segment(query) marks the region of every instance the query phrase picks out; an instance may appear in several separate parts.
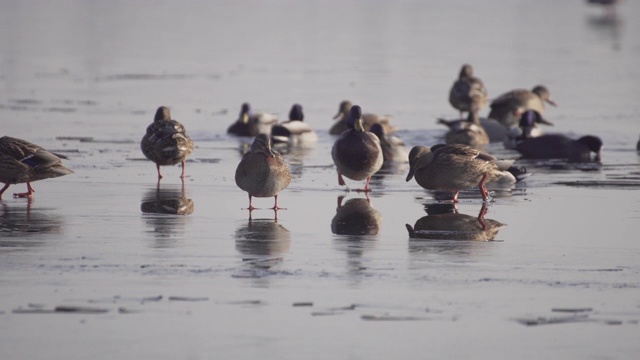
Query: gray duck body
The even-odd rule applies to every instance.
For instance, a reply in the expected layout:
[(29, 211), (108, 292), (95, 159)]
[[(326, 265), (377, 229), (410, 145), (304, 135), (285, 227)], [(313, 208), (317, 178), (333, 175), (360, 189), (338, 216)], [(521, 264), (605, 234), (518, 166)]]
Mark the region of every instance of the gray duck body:
[(249, 151), (242, 158), (236, 169), (235, 177), (235, 181), (238, 187), (247, 192), (249, 196), (262, 197), (270, 197), (275, 196), (289, 185), (291, 181), (290, 171), (282, 156), (276, 151), (271, 149), (271, 145), (269, 136), (265, 134), (259, 134), (255, 139)]

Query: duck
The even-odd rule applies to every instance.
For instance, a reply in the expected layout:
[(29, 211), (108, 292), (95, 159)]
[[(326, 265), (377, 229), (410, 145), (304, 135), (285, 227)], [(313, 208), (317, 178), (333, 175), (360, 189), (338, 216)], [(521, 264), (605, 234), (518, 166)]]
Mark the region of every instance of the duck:
[(294, 104), (290, 110), (289, 115), (289, 121), (273, 125), (271, 131), (272, 143), (282, 143), (292, 145), (297, 145), (312, 144), (318, 141), (318, 136), (311, 126), (304, 122), (304, 115), (302, 106), (299, 104)]
[[(509, 135), (510, 129), (497, 121), (497, 120), (484, 117), (480, 117), (479, 120), (482, 127), (487, 134), (489, 138), (489, 142), (491, 143), (504, 141)], [(438, 118), (436, 123), (444, 125), (451, 129), (458, 127), (461, 122), (467, 122), (467, 119), (450, 119)]]
[(534, 110), (526, 110), (521, 116), (518, 127), (513, 127), (509, 129), (508, 136), (504, 139), (503, 144), (506, 149), (514, 150), (518, 142), (519, 142), (523, 139), (536, 137), (540, 136), (544, 133), (538, 124), (544, 124), (551, 125), (544, 119), (540, 113)]
[(409, 152), (402, 140), (396, 136), (384, 134), (384, 128), (381, 124), (377, 123), (371, 126), (370, 131), (378, 137), (383, 155), (383, 163), (408, 163), (408, 156)]
[[(340, 135), (349, 128), (347, 122), (350, 111), (353, 105), (349, 100), (345, 100), (340, 103), (338, 112), (333, 119), (337, 120), (330, 129), (329, 133), (332, 135)], [(362, 114), (363, 127), (366, 131), (370, 131), (371, 126), (376, 123), (380, 123), (384, 127), (385, 133), (392, 133), (396, 131), (396, 128), (389, 123), (393, 120), (390, 116), (382, 116), (370, 113)]]
[(186, 159), (192, 152), (194, 148), (194, 143), (188, 135), (187, 136), (185, 126), (176, 120), (171, 119), (171, 113), (169, 108), (165, 106), (159, 106), (156, 111), (153, 122), (147, 127), (145, 135), (141, 138), (141, 150), (145, 157), (155, 163), (157, 169), (158, 181), (163, 177), (160, 170), (160, 166), (175, 165), (181, 162), (182, 170), (180, 178), (184, 180)]
[(583, 136), (575, 140), (563, 134), (546, 134), (541, 136), (520, 140), (516, 145), (515, 149), (526, 159), (565, 159), (571, 162), (592, 162), (590, 161), (600, 162), (603, 145), (602, 141), (598, 136), (590, 135)]
[(255, 208), (252, 202), (252, 197), (274, 197), (275, 201), (272, 209), (277, 211), (285, 208), (280, 208), (278, 202), (278, 196), (279, 192), (288, 187), (291, 181), (291, 176), (289, 168), (280, 153), (272, 149), (269, 135), (261, 133), (256, 136), (249, 151), (244, 154), (236, 169), (235, 176), (235, 181), (238, 187), (249, 194), (249, 205), (248, 210), (253, 211)]
[(445, 140), (446, 144), (462, 144), (470, 146), (477, 149), (482, 149), (491, 142), (489, 136), (480, 122), (478, 115), (476, 111), (469, 111), (467, 120), (463, 121), (455, 122), (453, 126), (451, 126), (449, 131), (445, 135)]
[(464, 64), (461, 68), (458, 79), (453, 84), (450, 90), (449, 97), (449, 101), (452, 106), (460, 111), (460, 117), (462, 118), (464, 112), (479, 112), (488, 102), (488, 93), (482, 81), (473, 75), (473, 67), (468, 64)]
[(275, 115), (261, 112), (253, 113), (249, 103), (245, 102), (241, 106), (239, 117), (233, 124), (228, 127), (227, 132), (229, 134), (244, 137), (254, 137), (261, 133), (269, 134), (273, 125), (277, 123), (278, 119)]
[(494, 119), (508, 127), (517, 126), (518, 121), (522, 113), (527, 110), (536, 110), (543, 118), (543, 123), (549, 125), (553, 124), (544, 119), (544, 102), (548, 103), (553, 106), (558, 106), (551, 98), (550, 93), (547, 87), (543, 85), (537, 85), (532, 90), (522, 89), (516, 89), (503, 94), (490, 103), (491, 110), (488, 117)]
[(353, 105), (350, 110), (347, 119), (348, 129), (344, 131), (334, 143), (331, 154), (338, 173), (338, 181), (340, 186), (346, 186), (343, 175), (350, 179), (358, 181), (366, 180), (365, 188), (356, 190), (357, 191), (371, 192), (369, 184), (372, 175), (381, 169), (384, 160), (382, 150), (378, 137), (372, 133), (365, 130), (363, 126), (363, 118), (361, 106)]
[(69, 159), (64, 155), (48, 151), (41, 147), (25, 140), (7, 136), (4, 136), (0, 138), (0, 182), (4, 183), (4, 187), (0, 190), (0, 199), (1, 201), (2, 195), (11, 184), (27, 183), (27, 192), (23, 193), (14, 193), (13, 196), (20, 198), (32, 198), (35, 191), (30, 183), (39, 180), (58, 177), (75, 173), (62, 164), (62, 159)]
[[(489, 200), (489, 193), (485, 185), (490, 182), (509, 183), (513, 184), (529, 175), (526, 171), (522, 172), (513, 166), (515, 160), (502, 160), (466, 145), (460, 144), (437, 144), (430, 148), (425, 146), (414, 146), (411, 150), (409, 156), (410, 169), (406, 178), (407, 182), (415, 177), (417, 183), (425, 189), (453, 192), (453, 203), (457, 202), (459, 191), (478, 186), (484, 202)], [(508, 171), (512, 168), (519, 171)]]

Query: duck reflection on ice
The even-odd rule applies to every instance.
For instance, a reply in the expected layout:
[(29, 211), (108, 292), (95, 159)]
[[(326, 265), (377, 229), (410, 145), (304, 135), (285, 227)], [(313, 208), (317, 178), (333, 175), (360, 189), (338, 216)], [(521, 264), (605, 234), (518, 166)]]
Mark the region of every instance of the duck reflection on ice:
[(377, 235), (380, 229), (382, 222), (382, 216), (376, 209), (371, 206), (369, 198), (355, 198), (348, 200), (345, 204), (341, 204), (345, 196), (338, 196), (338, 206), (336, 210), (336, 214), (332, 220), (331, 225), (332, 233), (340, 235)]
[[(22, 201), (14, 205), (13, 203), (0, 201), (0, 247), (28, 246), (32, 245), (24, 241), (24, 237), (31, 237), (40, 234), (62, 233), (62, 228), (63, 222), (58, 216), (50, 214), (44, 209), (32, 210), (32, 199), (28, 199), (26, 204)], [(20, 238), (16, 241), (10, 240), (12, 238)]]
[(192, 200), (186, 196), (184, 185), (174, 187), (164, 186), (163, 188), (157, 187), (150, 189), (144, 193), (140, 207), (147, 225), (151, 228), (150, 232), (160, 241), (156, 246), (164, 247), (173, 245), (173, 242), (167, 243), (164, 241), (173, 239), (179, 233), (184, 232), (185, 224), (187, 218), (184, 216), (169, 216), (172, 215), (189, 215), (193, 213), (194, 209), (194, 204)]
[(166, 187), (161, 189), (159, 186), (146, 192), (141, 203), (141, 211), (145, 213), (184, 215), (189, 215), (193, 213), (194, 207), (192, 199), (187, 198), (185, 194), (184, 184), (179, 188)]
[(242, 225), (235, 231), (236, 246), (236, 250), (244, 256), (242, 261), (247, 261), (258, 267), (264, 267), (268, 268), (281, 261), (280, 255), (288, 251), (290, 247), (290, 231), (276, 221), (278, 220), (266, 219), (249, 219), (246, 225)]
[(495, 240), (500, 228), (506, 225), (497, 221), (484, 218), (487, 211), (487, 204), (483, 203), (478, 216), (474, 216), (458, 213), (455, 204), (448, 204), (441, 203), (426, 205), (426, 210), (428, 215), (418, 219), (413, 227), (407, 223), (406, 226), (410, 239), (447, 240), (460, 240), (491, 241)]

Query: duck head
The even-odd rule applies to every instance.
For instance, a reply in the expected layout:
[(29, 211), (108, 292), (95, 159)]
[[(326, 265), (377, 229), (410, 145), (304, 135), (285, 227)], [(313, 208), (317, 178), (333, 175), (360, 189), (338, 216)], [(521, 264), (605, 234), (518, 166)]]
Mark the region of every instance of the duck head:
[(599, 137), (591, 135), (587, 135), (580, 138), (576, 141), (581, 144), (585, 146), (592, 152), (596, 153), (595, 160), (597, 162), (601, 161), (601, 153), (603, 146), (603, 142)]
[(350, 110), (353, 104), (349, 101), (345, 100), (340, 103), (338, 113), (332, 118), (335, 120), (341, 120), (346, 116), (348, 115)]
[(516, 134), (516, 131), (510, 133), (510, 137), (511, 136), (517, 139), (525, 139), (530, 137), (532, 131), (536, 126), (537, 123), (547, 123), (542, 117), (540, 113), (534, 110), (527, 110), (521, 115), (519, 123), (519, 130), (517, 136), (512, 136)]
[(357, 131), (364, 131), (361, 106), (355, 105), (353, 106), (352, 106), (349, 112), (347, 119), (347, 124), (349, 129), (354, 129)]
[(168, 107), (164, 106), (160, 106), (157, 110), (154, 117), (154, 121), (163, 120), (171, 120), (171, 115), (170, 110)]
[(243, 103), (241, 107), (240, 117), (240, 121), (245, 124), (247, 124), (249, 122), (251, 114), (251, 108), (249, 104), (250, 103)]
[[(411, 180), (414, 176), (417, 170), (421, 168), (429, 163), (433, 160), (433, 154), (432, 150), (427, 147), (423, 146), (414, 146), (411, 150), (408, 156), (410, 167), (409, 172), (406, 178), (407, 182)], [(436, 148), (439, 146), (437, 145), (431, 148)]]
[(294, 104), (291, 109), (289, 115), (289, 120), (292, 121), (302, 121), (304, 120), (304, 116), (302, 108), (303, 107), (299, 104)]
[(473, 77), (473, 68), (472, 66), (468, 64), (464, 64), (461, 69), (459, 75), (459, 79), (468, 79)]
[(251, 153), (263, 153), (269, 157), (275, 157), (276, 155), (271, 148), (271, 141), (270, 137), (266, 134), (261, 134), (257, 135), (253, 142), (251, 146)]
[(532, 92), (536, 94), (544, 101), (548, 103), (553, 106), (557, 106), (557, 105), (551, 98), (549, 90), (543, 85), (536, 85), (532, 90)]

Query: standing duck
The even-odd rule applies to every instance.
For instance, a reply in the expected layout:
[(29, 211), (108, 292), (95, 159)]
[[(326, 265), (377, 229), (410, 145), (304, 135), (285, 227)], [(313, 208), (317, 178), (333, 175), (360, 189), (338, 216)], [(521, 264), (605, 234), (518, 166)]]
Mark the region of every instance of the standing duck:
[(413, 147), (409, 155), (410, 169), (406, 182), (415, 177), (417, 183), (425, 189), (445, 191), (454, 193), (452, 201), (457, 202), (458, 191), (478, 186), (484, 201), (489, 200), (489, 193), (485, 185), (489, 182), (499, 182), (503, 184), (507, 182), (514, 183), (519, 179), (507, 170), (512, 167), (513, 161), (501, 160), (491, 155), (484, 153), (465, 145), (459, 144), (446, 145), (440, 144), (432, 147), (418, 146)]
[(238, 136), (254, 137), (260, 133), (264, 133), (269, 134), (271, 130), (271, 126), (277, 123), (277, 118), (275, 115), (266, 113), (253, 113), (250, 104), (246, 102), (242, 104), (239, 118), (227, 129), (227, 133)]
[(156, 163), (158, 178), (159, 181), (162, 177), (160, 170), (160, 166), (174, 165), (180, 163), (182, 166), (181, 179), (185, 178), (185, 167), (186, 159), (194, 148), (194, 143), (186, 133), (185, 127), (179, 122), (171, 119), (171, 114), (169, 108), (161, 105), (157, 110), (154, 118), (154, 122), (147, 127), (146, 132), (141, 141), (141, 149), (146, 158)]
[(468, 64), (464, 64), (461, 69), (458, 78), (452, 86), (449, 96), (449, 101), (452, 106), (460, 111), (460, 117), (462, 118), (463, 112), (474, 112), (478, 113), (488, 102), (488, 93), (482, 81), (473, 75), (473, 67)]
[(236, 169), (235, 177), (235, 181), (238, 187), (248, 193), (249, 199), (249, 211), (255, 209), (252, 203), (252, 197), (274, 197), (275, 201), (273, 209), (276, 210), (282, 209), (278, 206), (278, 193), (289, 185), (291, 181), (290, 170), (280, 154), (271, 148), (271, 141), (269, 136), (265, 134), (258, 134), (254, 140), (249, 151), (242, 158)]
[(304, 115), (302, 106), (298, 104), (294, 104), (289, 113), (289, 121), (274, 125), (271, 130), (271, 135), (273, 143), (283, 143), (291, 145), (299, 145), (315, 143), (318, 139), (318, 137), (314, 130), (304, 120)]
[(351, 107), (347, 118), (348, 130), (344, 131), (335, 142), (332, 148), (332, 158), (337, 168), (339, 185), (346, 185), (342, 175), (350, 179), (359, 181), (366, 179), (365, 188), (356, 190), (370, 192), (369, 184), (371, 176), (381, 168), (383, 163), (383, 155), (379, 140), (373, 133), (366, 131), (363, 126), (362, 110), (357, 104)]
[(50, 152), (35, 144), (19, 139), (6, 136), (0, 138), (0, 182), (5, 184), (0, 191), (0, 200), (5, 190), (12, 184), (26, 183), (28, 192), (22, 193), (16, 193), (12, 195), (15, 197), (33, 197), (34, 190), (29, 183), (34, 181), (62, 176), (74, 173), (73, 171), (67, 168), (62, 165), (61, 159), (68, 159), (66, 156)]
[[(522, 113), (527, 110), (536, 110), (544, 119), (544, 101), (556, 107), (557, 105), (551, 98), (549, 90), (544, 85), (537, 85), (530, 91), (526, 89), (517, 89), (503, 94), (490, 103), (491, 110), (488, 117), (497, 121), (508, 127), (517, 126), (519, 120)], [(551, 125), (551, 123), (543, 119), (545, 124)]]
[[(338, 113), (333, 117), (336, 121), (329, 131), (330, 135), (339, 135), (350, 127), (347, 124), (350, 111), (353, 105), (350, 101), (345, 100), (340, 103)], [(392, 118), (388, 116), (380, 116), (375, 114), (367, 113), (362, 115), (363, 126), (366, 131), (370, 131), (371, 126), (376, 123), (380, 123), (384, 128), (385, 133), (392, 133), (397, 129), (391, 125), (390, 122)]]

